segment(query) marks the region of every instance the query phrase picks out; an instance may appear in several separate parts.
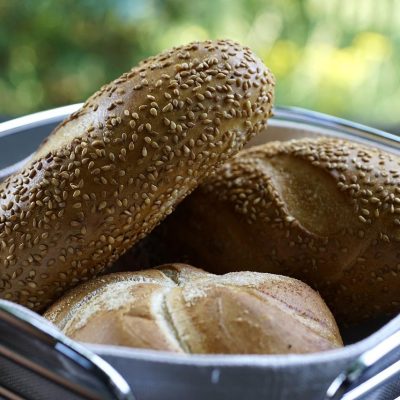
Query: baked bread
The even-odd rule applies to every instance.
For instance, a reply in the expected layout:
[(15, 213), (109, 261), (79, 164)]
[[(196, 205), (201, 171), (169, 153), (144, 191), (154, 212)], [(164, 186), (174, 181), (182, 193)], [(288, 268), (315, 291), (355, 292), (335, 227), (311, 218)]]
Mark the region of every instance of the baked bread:
[(306, 353), (331, 349), (341, 346), (342, 342), (334, 319), (320, 296), (304, 283), (287, 277), (253, 272), (239, 272), (217, 276), (183, 264), (172, 264), (144, 271), (112, 274), (97, 278), (81, 285), (69, 292), (48, 310), (44, 315), (67, 335), (78, 341), (146, 348), (184, 353), (254, 353), (267, 354)]
[(243, 151), (224, 165), (204, 184), (179, 206), (175, 213), (162, 224), (159, 238), (168, 254), (159, 257), (163, 261), (184, 260), (218, 273), (237, 270), (250, 270), (277, 273), (298, 278), (317, 289), (329, 306), (338, 322), (355, 323), (364, 319), (398, 313), (400, 308), (400, 157), (374, 148), (343, 140), (328, 138), (319, 138), (270, 143)]
[(230, 41), (222, 41), (194, 43), (176, 48), (146, 60), (93, 95), (81, 109), (61, 124), (43, 144), (23, 170), (0, 185), (0, 297), (14, 301), (36, 310), (42, 309), (69, 287), (98, 273), (151, 230), (217, 165), (238, 151), (246, 141), (264, 127), (270, 114), (274, 83), (270, 72), (250, 50)]

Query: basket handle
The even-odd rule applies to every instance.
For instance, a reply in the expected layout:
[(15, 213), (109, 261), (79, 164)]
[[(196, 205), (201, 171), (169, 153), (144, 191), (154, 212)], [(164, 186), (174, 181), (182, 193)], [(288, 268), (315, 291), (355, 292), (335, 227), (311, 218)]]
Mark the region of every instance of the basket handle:
[[(347, 370), (343, 372), (333, 381), (328, 390), (326, 396), (326, 400), (359, 400), (383, 387), (388, 391), (397, 391), (396, 396), (400, 396), (400, 330), (399, 330), (381, 342), (373, 348), (365, 352), (355, 360)], [(393, 396), (387, 399), (394, 399)], [(391, 396), (395, 395), (392, 392)]]

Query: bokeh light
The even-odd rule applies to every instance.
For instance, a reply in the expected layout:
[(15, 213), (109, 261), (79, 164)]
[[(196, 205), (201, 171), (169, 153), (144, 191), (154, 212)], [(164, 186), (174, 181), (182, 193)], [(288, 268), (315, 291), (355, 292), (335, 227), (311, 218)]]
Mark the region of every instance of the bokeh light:
[(191, 41), (212, 38), (231, 38), (251, 47), (273, 71), (277, 78), (277, 103), (304, 107), (341, 116), (369, 124), (395, 130), (400, 124), (400, 75), (400, 32), (397, 28), (400, 21), (400, 0), (328, 0), (209, 0), (197, 1), (175, 0), (102, 0), (16, 1), (0, 0), (0, 114), (11, 116), (82, 101), (104, 83), (116, 77), (142, 59), (170, 47)]

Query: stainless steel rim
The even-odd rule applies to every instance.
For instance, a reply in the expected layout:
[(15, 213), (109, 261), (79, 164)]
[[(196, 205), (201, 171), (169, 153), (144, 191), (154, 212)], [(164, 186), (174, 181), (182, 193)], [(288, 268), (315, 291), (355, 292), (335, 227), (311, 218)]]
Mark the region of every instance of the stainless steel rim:
[(296, 107), (277, 107), (275, 110), (274, 117), (279, 120), (303, 123), (324, 128), (328, 128), (349, 133), (356, 137), (364, 139), (376, 140), (377, 138), (389, 146), (399, 147), (400, 143), (400, 137), (385, 131), (370, 127), (344, 119), (336, 117), (330, 115)]
[(34, 128), (42, 125), (45, 123), (49, 124), (53, 122), (56, 123), (61, 121), (77, 110), (82, 107), (83, 103), (78, 103), (70, 105), (56, 108), (31, 114), (0, 123), (0, 138), (6, 136), (20, 132), (22, 129), (25, 130)]
[[(274, 116), (271, 122), (272, 126), (277, 121), (282, 121), (323, 128), (337, 131), (349, 134), (360, 139), (372, 141), (377, 140), (389, 147), (400, 148), (400, 137), (390, 133), (377, 129), (336, 117), (300, 108), (292, 107), (276, 107), (274, 110)], [(60, 122), (71, 114), (81, 108), (84, 103), (78, 103), (28, 115), (4, 122), (0, 124), (0, 138), (14, 134), (18, 134), (27, 130), (46, 125)], [(0, 181), (21, 169), (31, 156), (29, 156), (24, 159), (19, 161), (0, 170)]]

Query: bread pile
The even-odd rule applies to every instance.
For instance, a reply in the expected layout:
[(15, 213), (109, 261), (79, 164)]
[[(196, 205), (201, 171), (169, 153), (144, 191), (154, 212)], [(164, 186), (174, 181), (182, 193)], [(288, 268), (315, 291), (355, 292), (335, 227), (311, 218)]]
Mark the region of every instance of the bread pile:
[(243, 151), (225, 164), (190, 196), (161, 227), (160, 241), (164, 243), (163, 261), (178, 257), (215, 273), (249, 269), (256, 271), (282, 274), (300, 279), (309, 284), (320, 293), (339, 322), (354, 323), (371, 318), (398, 313), (400, 309), (400, 157), (377, 149), (344, 140), (329, 138), (307, 139), (273, 142)]
[[(321, 297), (311, 287), (318, 290), (342, 323), (398, 311), (400, 217), (399, 158), (355, 143), (327, 138), (270, 143), (235, 154), (259, 131), (264, 130), (271, 113), (275, 80), (260, 60), (249, 49), (230, 41), (206, 41), (182, 46), (146, 60), (93, 95), (78, 112), (58, 126), (21, 172), (0, 184), (0, 296), (42, 312), (57, 299), (44, 315), (76, 340), (190, 353), (304, 353), (331, 349), (342, 345), (336, 323)], [(154, 237), (162, 246), (147, 249), (174, 263), (185, 260), (212, 273), (181, 264), (169, 264), (156, 269), (107, 275), (91, 280), (149, 233), (171, 212)], [(61, 295), (80, 282), (85, 282), (60, 299)], [(192, 190), (196, 190), (173, 212), (175, 208)]]

